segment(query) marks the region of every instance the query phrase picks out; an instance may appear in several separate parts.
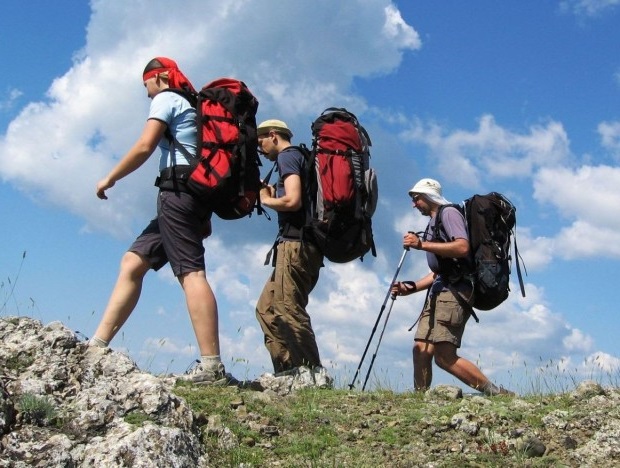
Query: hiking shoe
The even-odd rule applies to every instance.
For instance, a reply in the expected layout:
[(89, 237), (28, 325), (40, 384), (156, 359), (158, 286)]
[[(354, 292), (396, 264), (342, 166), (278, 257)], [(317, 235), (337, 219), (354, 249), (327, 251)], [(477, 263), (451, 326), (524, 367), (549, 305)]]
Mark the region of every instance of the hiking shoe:
[(518, 396), (517, 393), (516, 393), (505, 388), (500, 386), (500, 390), (499, 395), (503, 395), (515, 397), (516, 396)]
[(518, 396), (515, 392), (509, 390), (501, 386), (496, 390), (485, 392), (488, 396), (509, 396), (513, 397)]
[(188, 373), (179, 377), (179, 380), (193, 383), (197, 385), (202, 385), (223, 386), (230, 385), (234, 386), (239, 384), (239, 381), (230, 374), (225, 372), (225, 367), (221, 362), (216, 369), (205, 369), (202, 364), (200, 364), (191, 369)]
[(300, 370), (298, 367), (295, 367), (290, 369), (274, 373), (274, 377), (278, 377), (293, 376), (299, 374)]

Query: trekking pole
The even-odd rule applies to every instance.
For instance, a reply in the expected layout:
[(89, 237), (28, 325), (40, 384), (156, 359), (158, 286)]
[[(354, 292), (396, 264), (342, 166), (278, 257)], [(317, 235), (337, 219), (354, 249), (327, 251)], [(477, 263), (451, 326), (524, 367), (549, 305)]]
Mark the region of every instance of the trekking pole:
[(379, 313), (364, 351), (352, 381), (349, 385), (350, 390), (354, 388), (354, 385), (359, 373), (369, 347), (382, 315), (385, 309), (388, 299), (390, 298), (392, 285), (394, 284), (402, 266), (406, 255), (409, 249), (405, 249), (401, 257), (395, 273), (393, 278), (391, 282), (386, 296)]
[(376, 357), (378, 352), (379, 347), (382, 341), (383, 336), (392, 310), (392, 308), (396, 299), (396, 295), (392, 295), (391, 298), (392, 300), (385, 319), (384, 323), (375, 351), (373, 355), (363, 384), (362, 391), (364, 391), (368, 380)]

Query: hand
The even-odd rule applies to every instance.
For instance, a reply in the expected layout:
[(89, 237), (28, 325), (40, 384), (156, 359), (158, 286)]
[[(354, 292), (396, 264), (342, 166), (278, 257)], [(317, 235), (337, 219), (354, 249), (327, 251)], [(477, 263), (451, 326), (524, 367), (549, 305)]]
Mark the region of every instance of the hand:
[(109, 178), (107, 177), (99, 181), (97, 185), (96, 190), (97, 197), (103, 200), (107, 200), (108, 198), (106, 194), (105, 195), (105, 190), (106, 190), (114, 186), (115, 182)]
[(403, 247), (408, 250), (409, 248), (413, 248), (418, 250), (421, 249), (422, 245), (422, 241), (418, 235), (413, 232), (409, 232), (404, 236), (403, 241)]
[(417, 291), (417, 288), (414, 282), (408, 281), (402, 282), (396, 282), (392, 284), (391, 293), (392, 297), (398, 296), (400, 295), (404, 296), (409, 295)]
[(261, 202), (264, 202), (264, 200), (275, 197), (275, 187), (268, 185), (264, 185), (260, 190), (260, 194), (259, 192)]

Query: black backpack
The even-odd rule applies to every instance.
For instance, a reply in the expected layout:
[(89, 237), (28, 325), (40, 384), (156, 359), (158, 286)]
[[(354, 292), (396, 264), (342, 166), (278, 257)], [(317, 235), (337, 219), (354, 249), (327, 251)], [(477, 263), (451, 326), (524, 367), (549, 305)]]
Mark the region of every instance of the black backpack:
[(451, 282), (466, 276), (473, 281), (474, 288), (474, 297), (473, 308), (481, 310), (491, 310), (506, 300), (510, 292), (509, 281), (511, 270), (511, 238), (514, 238), (514, 256), (521, 293), (525, 298), (525, 291), (521, 273), (520, 260), (514, 231), (516, 224), (516, 207), (504, 196), (496, 191), (485, 195), (475, 195), (465, 200), (459, 205), (443, 205), (439, 209), (433, 238), (438, 239), (440, 229), (445, 234), (441, 216), (443, 209), (448, 206), (456, 207), (464, 215), (469, 237), (471, 261), (473, 266), (467, 267), (467, 262), (452, 259), (442, 265), (449, 270), (445, 273)]

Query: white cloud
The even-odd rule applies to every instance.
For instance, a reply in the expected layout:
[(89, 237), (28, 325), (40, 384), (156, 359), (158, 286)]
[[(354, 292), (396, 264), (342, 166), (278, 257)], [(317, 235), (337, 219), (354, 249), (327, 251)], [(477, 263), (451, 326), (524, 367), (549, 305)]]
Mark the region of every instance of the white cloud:
[[(95, 184), (128, 149), (142, 128), (149, 104), (140, 79), (142, 67), (154, 55), (172, 56), (197, 87), (222, 75), (241, 77), (261, 100), (260, 113), (290, 118), (294, 127), (300, 115), (306, 123), (324, 108), (337, 102), (360, 111), (365, 108), (364, 99), (349, 92), (353, 78), (388, 73), (400, 64), (403, 51), (421, 47), (416, 32), (404, 22), (397, 9), (387, 0), (353, 1), (343, 5), (324, 0), (313, 2), (250, 2), (238, 0), (227, 2), (193, 0), (170, 16), (168, 3), (161, 1), (146, 3), (96, 0), (92, 4), (93, 12), (89, 25), (86, 45), (76, 56), (73, 67), (51, 83), (45, 102), (29, 103), (14, 120), (1, 140), (0, 171), (2, 177), (37, 198), (62, 207), (86, 219), (86, 230), (103, 230), (126, 236), (136, 230), (130, 225), (137, 220), (142, 224), (154, 214), (155, 190), (152, 185), (156, 172), (155, 159), (111, 189), (108, 202), (100, 202), (94, 195)], [(269, 10), (269, 21), (257, 21), (265, 12)]]
[(534, 196), (539, 202), (553, 205), (565, 218), (574, 220), (570, 226), (564, 228), (558, 233), (554, 242), (556, 254), (566, 258), (573, 258), (600, 255), (620, 257), (620, 219), (616, 216), (610, 216), (620, 204), (620, 167), (602, 166), (583, 166), (577, 169), (559, 168), (543, 168), (534, 176)]
[(587, 352), (591, 350), (593, 345), (593, 341), (591, 337), (586, 335), (580, 330), (576, 329), (572, 329), (570, 335), (567, 336), (561, 341), (568, 352), (573, 352), (577, 351), (582, 352)]
[[(321, 109), (336, 103), (359, 113), (367, 110), (366, 100), (351, 90), (354, 79), (390, 73), (400, 65), (404, 53), (422, 47), (419, 36), (389, 0), (314, 1), (308, 2), (192, 0), (170, 15), (169, 1), (129, 2), (118, 0), (95, 0), (85, 48), (77, 52), (73, 67), (51, 83), (45, 101), (27, 104), (0, 139), (0, 176), (41, 200), (55, 204), (85, 219), (86, 230), (101, 230), (129, 237), (154, 214), (156, 159), (112, 188), (108, 202), (95, 199), (94, 185), (127, 150), (141, 130), (148, 107), (140, 77), (145, 62), (155, 55), (173, 56), (197, 87), (221, 75), (242, 77), (261, 101), (259, 113), (266, 118), (278, 116), (288, 120), (296, 135), (308, 131), (309, 123)], [(435, 123), (413, 121), (404, 139), (428, 146), (443, 178), (469, 185), (485, 180), (535, 177), (536, 200), (553, 206), (574, 223), (557, 238), (540, 236), (525, 228), (518, 237), (529, 268), (548, 264), (553, 252), (562, 252), (579, 235), (591, 254), (598, 252), (581, 237), (587, 232), (593, 243), (620, 245), (613, 233), (619, 227), (610, 215), (618, 204), (618, 176), (616, 168), (564, 169), (560, 166), (570, 158), (568, 137), (561, 123), (550, 120), (520, 133), (499, 126), (492, 115), (483, 115), (474, 130), (448, 130)], [(252, 309), (270, 269), (262, 264), (276, 223), (264, 228), (254, 219), (225, 227), (207, 240), (207, 274), (220, 302), (220, 315), (229, 326), (222, 334), (222, 350), (240, 366), (260, 370), (270, 362)], [(324, 360), (339, 365), (356, 366), (381, 307), (402, 250), (397, 243), (380, 251), (376, 261), (326, 266), (308, 305)], [(505, 370), (522, 354), (528, 359), (588, 351), (592, 345), (586, 333), (573, 327), (544, 304), (544, 291), (528, 283), (526, 299), (519, 298), (515, 284), (510, 300), (495, 311), (481, 314), (482, 324), (468, 324), (463, 351), (469, 358), (479, 356)], [(409, 374), (412, 333), (407, 331), (419, 313), (425, 295), (418, 294), (395, 301), (376, 368)], [(382, 179), (382, 209), (390, 208), (386, 231), (400, 240), (403, 231), (423, 228), (426, 221), (403, 202), (401, 213), (391, 207), (389, 179)], [(186, 344), (176, 336), (146, 340), (144, 356), (151, 360), (156, 353), (185, 357), (197, 355), (191, 331)], [(173, 308), (155, 307), (158, 325), (175, 331), (182, 319), (186, 331), (190, 320), (180, 316), (181, 304)], [(400, 279), (417, 279), (428, 269), (422, 253), (410, 253), (403, 266)], [(615, 126), (599, 127), (606, 148), (616, 149), (617, 138)], [(162, 288), (174, 287), (180, 296), (177, 282), (167, 269), (158, 274)], [(403, 117), (383, 109), (369, 109), (376, 115), (386, 115), (386, 122), (403, 124)], [(394, 162), (391, 150), (382, 161)], [(260, 21), (268, 11), (269, 21)]]
[(474, 132), (463, 130), (450, 131), (434, 123), (426, 123), (414, 121), (411, 129), (403, 134), (405, 139), (425, 144), (431, 151), (433, 156), (438, 162), (438, 169), (442, 176), (442, 180), (471, 184), (481, 179), (527, 177), (538, 167), (554, 166), (567, 159), (570, 154), (568, 137), (562, 125), (557, 122), (549, 122), (545, 125), (532, 126), (527, 134), (514, 133), (498, 125), (492, 115), (485, 115), (480, 118), (478, 129)]
[(13, 108), (16, 102), (23, 94), (20, 90), (12, 88), (8, 90), (6, 96), (0, 97), (0, 111), (5, 111)]
[[(541, 269), (553, 260), (555, 249), (555, 239), (540, 236), (532, 237), (530, 228), (517, 228), (517, 242), (519, 253), (524, 260), (527, 271), (535, 271)], [(513, 256), (514, 259), (514, 251)]]
[(403, 48), (419, 49), (422, 44), (418, 34), (413, 28), (404, 21), (398, 9), (393, 5), (388, 5), (385, 9), (385, 23), (383, 28), (383, 32), (386, 37), (391, 40), (398, 40)]
[(586, 358), (583, 363), (583, 370), (586, 375), (590, 372), (595, 371), (599, 371), (614, 379), (613, 382), (617, 383), (616, 379), (620, 370), (620, 358), (601, 352), (596, 352)]
[(561, 10), (572, 12), (577, 15), (596, 16), (608, 11), (620, 5), (620, 0), (565, 0), (560, 3)]
[(616, 121), (617, 122), (604, 122), (600, 123), (597, 130), (601, 138), (601, 145), (612, 154), (616, 159), (620, 159), (620, 122)]

